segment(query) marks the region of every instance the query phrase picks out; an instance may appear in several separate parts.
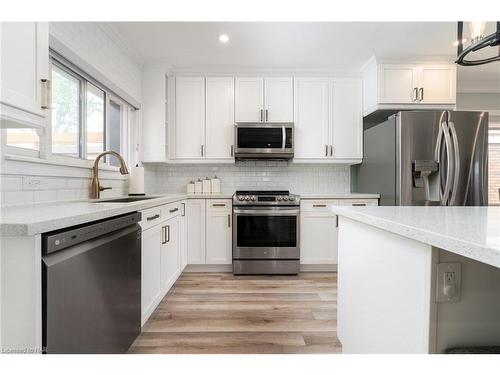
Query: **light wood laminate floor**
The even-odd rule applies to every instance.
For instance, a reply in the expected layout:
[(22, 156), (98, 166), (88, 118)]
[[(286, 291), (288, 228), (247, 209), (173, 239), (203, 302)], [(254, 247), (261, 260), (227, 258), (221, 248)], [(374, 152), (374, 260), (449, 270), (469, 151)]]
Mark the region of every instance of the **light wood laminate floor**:
[(234, 276), (229, 273), (183, 273), (144, 326), (142, 332), (130, 349), (129, 353), (239, 353), (243, 354), (268, 353), (341, 353), (341, 346), (336, 334), (337, 280), (336, 273), (303, 273), (298, 276)]

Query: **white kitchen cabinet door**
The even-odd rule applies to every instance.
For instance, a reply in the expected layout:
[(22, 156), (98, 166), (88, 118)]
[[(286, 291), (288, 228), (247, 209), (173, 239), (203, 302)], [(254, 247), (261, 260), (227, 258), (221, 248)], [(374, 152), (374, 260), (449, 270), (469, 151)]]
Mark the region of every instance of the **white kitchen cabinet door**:
[(162, 224), (163, 233), (161, 265), (162, 270), (161, 273), (162, 292), (164, 296), (177, 279), (180, 274), (180, 224), (179, 215)]
[(264, 120), (264, 80), (260, 77), (235, 77), (235, 118), (236, 122), (259, 122)]
[(264, 121), (269, 122), (293, 122), (293, 77), (266, 77), (264, 80), (264, 98), (265, 102), (264, 111)]
[(419, 65), (418, 71), (419, 93), (419, 103), (428, 104), (454, 104), (456, 101), (456, 68), (455, 64), (427, 65)]
[(175, 125), (175, 159), (199, 159), (205, 157), (205, 79), (202, 77), (176, 77), (175, 98), (175, 116), (176, 120)]
[(323, 159), (327, 158), (327, 149), (329, 142), (329, 78), (296, 77), (294, 83), (295, 134), (294, 139), (295, 159)]
[(181, 266), (181, 273), (187, 265), (188, 256), (187, 255), (187, 229), (186, 202), (181, 203), (182, 212), (179, 220), (180, 222), (179, 233), (180, 231), (180, 248), (181, 256), (180, 254), (181, 260), (180, 259)]
[(49, 78), (49, 39), (48, 22), (2, 22), (0, 27), (1, 41), (1, 47), (0, 76), (2, 77), (0, 87), (0, 102), (13, 108), (18, 111), (23, 111), (40, 117), (40, 125), (44, 124), (42, 120), (51, 112), (41, 106), (50, 106), (47, 82)]
[(300, 229), (300, 264), (337, 264), (337, 240), (338, 228), (336, 227), (337, 221), (336, 215), (329, 211), (318, 209), (320, 210), (304, 211), (301, 212)]
[(381, 64), (379, 67), (379, 103), (402, 104), (409, 104), (415, 102), (415, 89), (418, 88), (418, 70), (416, 66), (412, 64)]
[(205, 264), (206, 259), (205, 222), (205, 199), (189, 199), (186, 206), (187, 210), (186, 214), (187, 218), (187, 242), (188, 264)]
[(162, 298), (162, 285), (161, 276), (162, 272), (161, 268), (162, 262), (162, 225), (157, 225), (142, 232), (142, 247), (141, 270), (141, 325), (145, 323)]
[(206, 200), (206, 264), (232, 264), (232, 212), (231, 199), (225, 200)]
[(233, 159), (234, 147), (233, 149), (234, 137), (234, 77), (206, 77), (206, 159)]
[(330, 86), (331, 120), (331, 138), (332, 149), (331, 156), (335, 159), (362, 159), (363, 149), (362, 135), (363, 131), (362, 96), (362, 81), (357, 79), (333, 79)]
[(142, 72), (142, 89), (143, 97), (141, 110), (142, 112), (142, 161), (155, 162), (167, 160), (167, 149), (166, 145), (167, 137), (168, 113), (167, 108), (167, 90), (166, 88), (168, 79), (165, 72), (162, 68), (156, 68), (152, 69), (144, 69)]

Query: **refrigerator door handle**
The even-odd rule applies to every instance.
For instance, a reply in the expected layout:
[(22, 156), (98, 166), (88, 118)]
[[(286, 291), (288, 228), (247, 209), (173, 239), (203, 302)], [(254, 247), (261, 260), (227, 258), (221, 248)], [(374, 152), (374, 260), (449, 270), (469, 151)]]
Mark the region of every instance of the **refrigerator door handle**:
[[(443, 121), (443, 116), (441, 116), (440, 123), (440, 129), (436, 145), (435, 154), (435, 159), (438, 161), (440, 169), (440, 173), (442, 173), (441, 168), (443, 165), (441, 158), (441, 148), (443, 136), (444, 136), (446, 152), (447, 160), (447, 166), (445, 183), (444, 190), (440, 182), (439, 184), (440, 188), (440, 197), (442, 205), (448, 205), (448, 201), (450, 189), (450, 184), (451, 164), (452, 162), (451, 157), (451, 141), (449, 132), (448, 127), (445, 121)], [(443, 115), (446, 113), (443, 111)]]
[(448, 121), (448, 126), (450, 130), (451, 134), (451, 138), (453, 141), (453, 165), (454, 169), (453, 174), (453, 183), (451, 188), (450, 205), (454, 205), (456, 197), (459, 182), (460, 162), (460, 154), (459, 150), (458, 139), (454, 124), (452, 121)]

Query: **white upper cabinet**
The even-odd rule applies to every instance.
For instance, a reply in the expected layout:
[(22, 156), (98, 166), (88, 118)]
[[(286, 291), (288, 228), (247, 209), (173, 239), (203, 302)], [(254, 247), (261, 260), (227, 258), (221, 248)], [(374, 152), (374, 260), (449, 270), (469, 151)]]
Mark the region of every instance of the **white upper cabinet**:
[(156, 69), (144, 69), (142, 72), (142, 89), (143, 97), (141, 109), (142, 115), (142, 160), (146, 162), (155, 162), (167, 160), (167, 149), (166, 145), (167, 135), (167, 129), (169, 124), (168, 109), (169, 100), (168, 102), (169, 79), (164, 70), (155, 68)]
[(0, 95), (2, 127), (12, 127), (16, 126), (39, 127), (45, 126), (45, 117), (49, 115), (50, 99), (48, 27), (48, 22), (2, 22), (0, 27), (1, 41), (1, 47), (0, 76), (2, 77), (0, 85)]
[(268, 77), (264, 79), (264, 99), (265, 103), (264, 108), (264, 121), (269, 122), (293, 122), (293, 79), (290, 77)]
[(175, 116), (176, 120), (175, 125), (175, 159), (195, 159), (205, 157), (205, 79), (202, 77), (177, 77), (175, 91), (176, 95), (175, 110)]
[(378, 63), (373, 57), (362, 69), (363, 79), (363, 111), (365, 116), (377, 110), (396, 109), (417, 109), (421, 108), (432, 109), (453, 109), (456, 102), (456, 65), (452, 63), (423, 63), (419, 64), (409, 63)]
[(382, 64), (379, 68), (379, 77), (380, 81), (379, 90), (379, 103), (411, 103), (416, 95), (416, 91), (418, 86), (418, 70), (413, 64)]
[(444, 103), (455, 104), (456, 100), (456, 66), (453, 64), (449, 64), (445, 65), (423, 65), (419, 66), (418, 71), (419, 90), (418, 97), (420, 103)]
[(269, 77), (265, 78), (259, 77), (237, 77), (235, 80), (235, 116), (236, 122), (293, 122), (293, 77)]
[(264, 82), (263, 78), (257, 77), (237, 77), (235, 80), (235, 110), (236, 122), (258, 122), (263, 121), (264, 115)]
[(205, 157), (208, 159), (233, 159), (234, 149), (233, 145), (234, 141), (234, 77), (206, 77), (206, 112), (205, 116), (206, 128), (206, 152)]
[(329, 133), (329, 78), (295, 77), (294, 88), (295, 134), (294, 139), (295, 159), (319, 159), (328, 157)]
[(331, 155), (334, 159), (362, 159), (363, 153), (363, 149), (362, 136), (363, 132), (362, 109), (362, 81), (359, 79), (333, 79), (330, 84), (331, 120), (331, 132), (332, 138), (331, 142), (332, 146)]

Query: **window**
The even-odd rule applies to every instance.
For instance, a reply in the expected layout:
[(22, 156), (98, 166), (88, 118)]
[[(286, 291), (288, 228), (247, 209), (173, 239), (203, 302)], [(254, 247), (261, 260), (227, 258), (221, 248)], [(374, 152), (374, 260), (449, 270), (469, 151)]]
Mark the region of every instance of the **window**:
[(80, 96), (82, 80), (53, 64), (52, 71), (52, 153), (74, 157), (80, 157), (80, 142), (81, 116), (81, 103)]
[(495, 122), (494, 118), (490, 118), (490, 125), (488, 141), (488, 205), (500, 205), (500, 121)]
[[(52, 57), (52, 154), (62, 156), (90, 160), (94, 160), (103, 150), (114, 150), (126, 158), (126, 148), (123, 144), (122, 134), (125, 128), (124, 119), (124, 114), (128, 109), (128, 105), (110, 94), (97, 82), (86, 79), (83, 75)], [(105, 162), (118, 167), (120, 163), (114, 158), (105, 158)]]
[(40, 142), (38, 134), (35, 129), (11, 128), (6, 129), (6, 145), (22, 149), (34, 151), (38, 152), (40, 149)]

